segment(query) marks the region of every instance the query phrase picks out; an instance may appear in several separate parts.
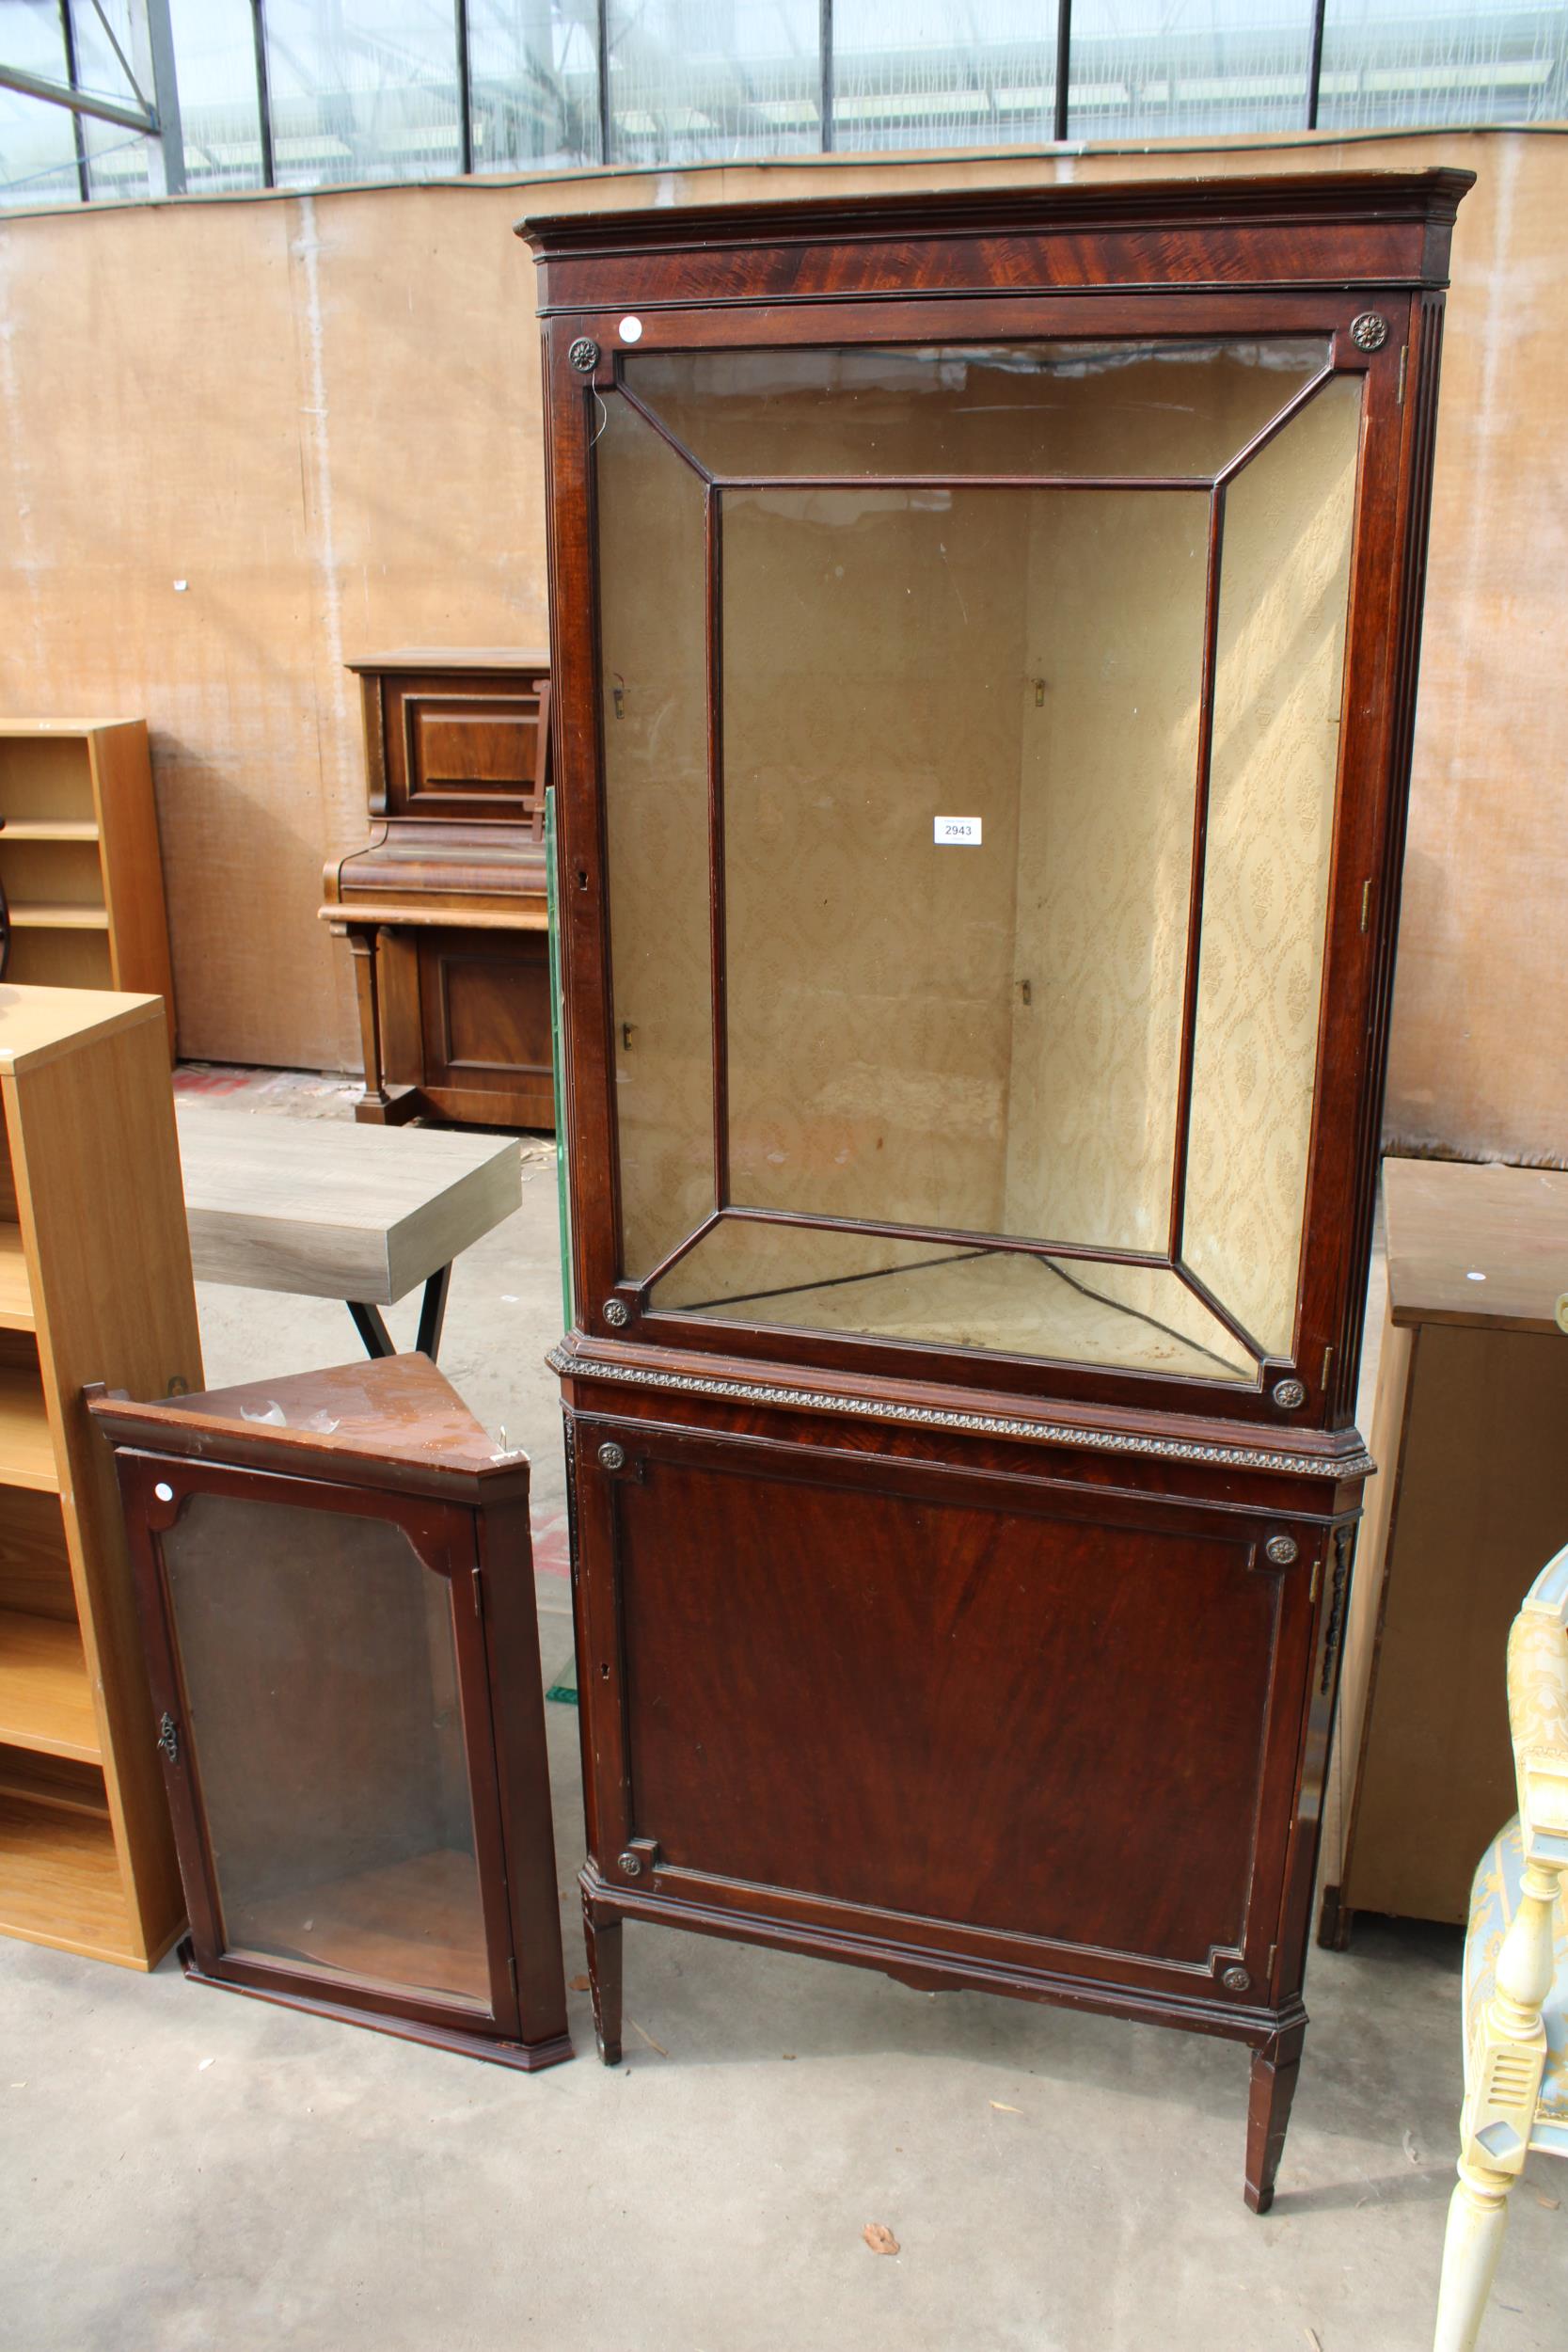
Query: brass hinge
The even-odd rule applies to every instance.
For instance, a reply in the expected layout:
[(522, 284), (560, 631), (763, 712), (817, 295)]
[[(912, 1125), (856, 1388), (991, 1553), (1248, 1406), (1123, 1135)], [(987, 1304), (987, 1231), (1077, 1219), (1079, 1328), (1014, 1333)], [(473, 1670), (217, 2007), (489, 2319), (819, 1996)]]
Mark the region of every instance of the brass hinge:
[(476, 1617), (483, 1616), (481, 1568), (476, 1565), (471, 1569), (473, 1607)]
[(1397, 405), (1403, 405), (1404, 400), (1409, 346), (1407, 342), (1402, 346), (1396, 397)]
[(1276, 1962), (1278, 1948), (1277, 1942), (1270, 1945), (1266, 1964), (1265, 1975), (1272, 1983)]
[(1309, 1590), (1309, 1604), (1315, 1604), (1320, 1590), (1323, 1562), (1321, 1553), (1313, 1562)]
[(515, 2002), (518, 1999), (518, 1983), (515, 1959), (515, 1954), (509, 1953), (507, 1959), (507, 1967), (512, 1995)]

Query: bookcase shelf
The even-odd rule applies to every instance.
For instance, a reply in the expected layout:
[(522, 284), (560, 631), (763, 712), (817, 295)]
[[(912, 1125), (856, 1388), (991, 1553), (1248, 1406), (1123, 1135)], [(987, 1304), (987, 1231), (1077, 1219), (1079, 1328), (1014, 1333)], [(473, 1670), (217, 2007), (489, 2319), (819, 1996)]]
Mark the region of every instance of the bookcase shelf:
[(97, 844), (101, 838), (100, 829), (92, 819), (32, 818), (14, 818), (6, 819), (2, 830), (8, 841), (33, 842), (62, 842)]
[(81, 1762), (99, 1762), (102, 1746), (78, 1625), (0, 1609), (0, 1743)]
[(113, 1828), (106, 1812), (102, 1816), (8, 1793), (0, 1794), (0, 1933), (128, 1965), (149, 1965), (140, 1953)]
[(0, 1488), (20, 1487), (41, 1493), (58, 1492), (59, 1479), (45, 1395), (40, 1374), (26, 1369), (0, 1368)]
[(18, 928), (109, 930), (108, 909), (101, 905), (63, 901), (24, 901), (10, 900), (8, 908), (10, 922)]
[(0, 1330), (32, 1332), (37, 1328), (21, 1231), (18, 1225), (0, 1219)]
[(0, 1744), (0, 1801), (8, 1800), (76, 1814), (106, 1823), (111, 1820), (106, 1788), (102, 1765), (52, 1756), (34, 1749)]
[(6, 978), (22, 983), (154, 993), (164, 997), (173, 1050), (173, 997), (163, 878), (145, 721), (27, 721), (0, 717), (0, 875), (14, 932)]
[(164, 1793), (112, 1459), (93, 1427), (82, 1392), (92, 1382), (147, 1396), (201, 1387), (201, 1369), (171, 1090), (165, 1008), (157, 996), (8, 984), (0, 993), (0, 1932), (145, 1970), (154, 1964), (182, 1929), (184, 1911)]

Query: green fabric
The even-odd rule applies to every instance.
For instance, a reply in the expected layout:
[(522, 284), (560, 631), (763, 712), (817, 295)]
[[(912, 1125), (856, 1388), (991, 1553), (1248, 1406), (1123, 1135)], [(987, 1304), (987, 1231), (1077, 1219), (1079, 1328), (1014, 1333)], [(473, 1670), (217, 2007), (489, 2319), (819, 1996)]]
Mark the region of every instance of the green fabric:
[(554, 786), (546, 790), (544, 833), (546, 882), (548, 968), (561, 1266), (564, 1329), (571, 1330), (575, 1321), (571, 1269), (571, 1230), (566, 1171), (564, 1097), (562, 1049), (562, 993), (555, 803)]

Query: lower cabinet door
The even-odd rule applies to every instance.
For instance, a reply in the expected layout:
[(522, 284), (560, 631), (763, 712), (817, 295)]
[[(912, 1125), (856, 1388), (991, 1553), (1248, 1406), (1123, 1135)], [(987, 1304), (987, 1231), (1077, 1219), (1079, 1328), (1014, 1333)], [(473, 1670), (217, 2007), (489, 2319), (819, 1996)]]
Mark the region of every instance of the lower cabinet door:
[(472, 1524), (464, 1512), (389, 1498), (385, 1517), (366, 1511), (363, 1491), (142, 1456), (128, 1468), (140, 1488), (131, 1517), (167, 1779), (198, 1964), (206, 1974), (258, 1990), (274, 1989), (458, 2029), (517, 2031), (483, 1637), (471, 1599)]
[(598, 1791), (607, 1877), (628, 1838), (652, 1842), (661, 1892), (692, 1895), (784, 1915), (831, 1904), (839, 1932), (887, 1933), (952, 1952), (955, 1931), (1006, 1964), (1206, 1994), (1243, 1966), (1261, 1995), (1277, 1926), (1309, 1673), (1313, 1533), (1283, 1569), (1263, 1549), (1278, 1523), (1191, 1504), (872, 1459), (829, 1466), (820, 1451), (578, 1424), (584, 1486), (585, 1701), (620, 1713), (617, 1739), (590, 1745), (626, 1763)]

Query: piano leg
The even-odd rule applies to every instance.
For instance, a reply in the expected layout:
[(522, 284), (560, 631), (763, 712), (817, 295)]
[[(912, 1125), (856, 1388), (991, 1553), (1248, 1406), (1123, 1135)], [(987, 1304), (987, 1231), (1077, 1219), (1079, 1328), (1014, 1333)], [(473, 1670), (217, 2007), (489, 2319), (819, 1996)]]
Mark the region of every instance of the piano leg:
[(371, 1123), (395, 1124), (415, 1116), (420, 1107), (417, 1089), (401, 1089), (390, 1094), (385, 1086), (381, 1057), (380, 1018), (377, 956), (380, 930), (375, 926), (332, 925), (335, 935), (346, 935), (353, 955), (366, 1081), (363, 1095), (356, 1109), (356, 1120)]

